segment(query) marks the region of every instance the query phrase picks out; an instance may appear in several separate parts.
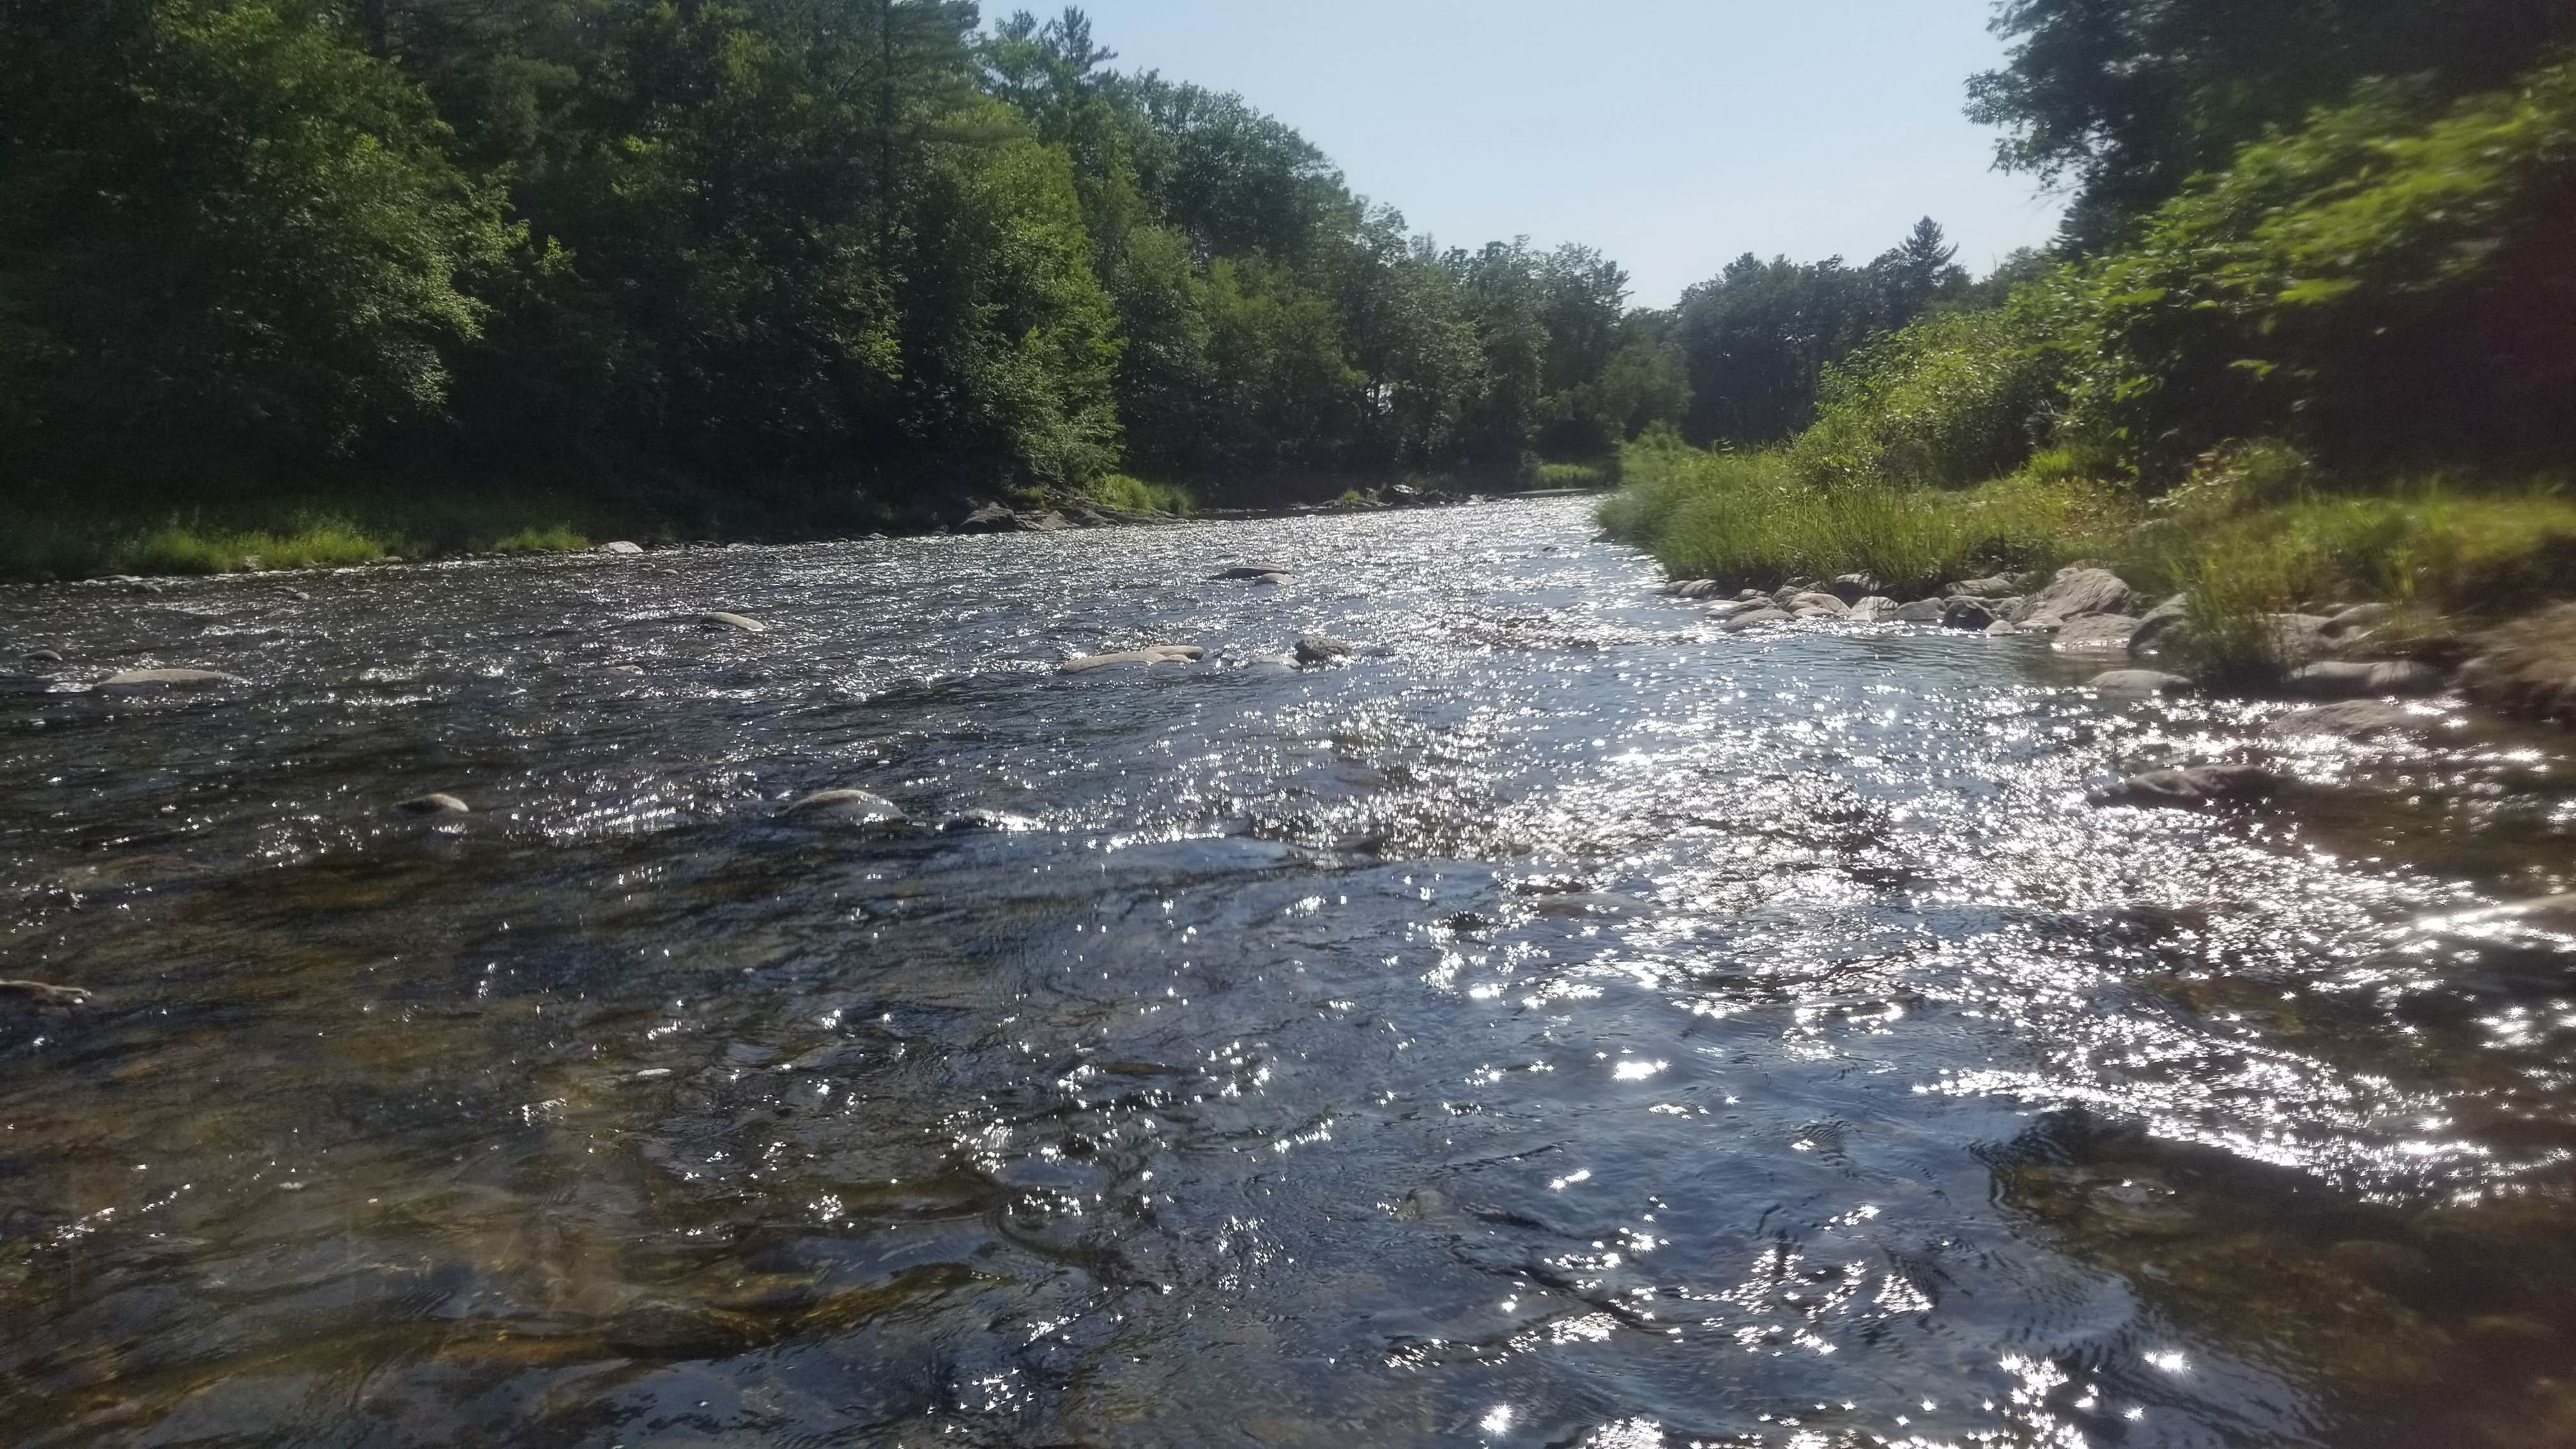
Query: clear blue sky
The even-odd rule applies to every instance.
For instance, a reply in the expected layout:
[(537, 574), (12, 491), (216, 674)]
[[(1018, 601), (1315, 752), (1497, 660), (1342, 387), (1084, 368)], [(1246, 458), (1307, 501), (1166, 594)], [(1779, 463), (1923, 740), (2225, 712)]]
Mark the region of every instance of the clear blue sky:
[[(1117, 66), (1240, 92), (1323, 147), (1362, 195), (1400, 207), (1414, 228), (1464, 246), (1525, 233), (1542, 245), (1575, 240), (1598, 247), (1631, 272), (1637, 305), (1663, 305), (1743, 252), (1864, 261), (1898, 242), (1919, 216), (1938, 218), (1973, 271), (2054, 233), (2058, 208), (2025, 178), (1990, 171), (1993, 134), (1962, 117), (1965, 78), (1999, 62), (2002, 46), (1985, 30), (1989, 0), (1394, 0), (1090, 0), (1096, 40), (1121, 54)], [(988, 19), (1022, 6), (985, 0)], [(1062, 9), (1056, 1), (1027, 6), (1046, 17)]]

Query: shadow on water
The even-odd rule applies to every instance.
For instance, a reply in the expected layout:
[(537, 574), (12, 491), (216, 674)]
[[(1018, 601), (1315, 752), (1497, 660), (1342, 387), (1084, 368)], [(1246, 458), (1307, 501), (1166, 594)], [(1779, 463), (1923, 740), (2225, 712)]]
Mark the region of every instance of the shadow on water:
[[(0, 695), (0, 973), (92, 990), (87, 1009), (0, 1001), (0, 1402), (27, 1444), (1330, 1444), (2255, 1446), (2576, 1443), (2569, 941), (2481, 909), (2576, 880), (2576, 786), (2562, 741), (2461, 720), (2412, 745), (2266, 743), (2261, 705), (2097, 700), (2086, 665), (2035, 644), (1889, 626), (1724, 636), (1553, 500), (1391, 516), (404, 569), (192, 583), (143, 597), (69, 588), (0, 598), (0, 645), (64, 654), (58, 680)], [(2089, 807), (2088, 789), (2144, 765), (2264, 757), (2297, 778), (2287, 808), (2232, 817)], [(221, 668), (247, 687), (153, 700), (83, 690), (111, 668)], [(862, 827), (784, 817), (786, 802), (835, 786), (892, 800), (909, 822)], [(1205, 664), (1058, 676), (1061, 653), (1199, 643)], [(1311, 632), (1364, 646), (1327, 670), (1283, 660)], [(1285, 588), (1210, 580), (1250, 556), (1294, 568)], [(472, 812), (413, 818), (391, 807), (435, 789)], [(697, 628), (712, 609), (764, 620), (760, 635)]]

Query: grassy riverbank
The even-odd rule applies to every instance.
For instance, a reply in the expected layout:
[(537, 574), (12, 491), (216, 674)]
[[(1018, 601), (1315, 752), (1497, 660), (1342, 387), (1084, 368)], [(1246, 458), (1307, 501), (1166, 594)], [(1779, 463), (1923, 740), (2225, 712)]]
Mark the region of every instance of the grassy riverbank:
[(1920, 597), (1951, 581), (2004, 572), (2046, 571), (2079, 559), (2102, 560), (2142, 589), (2191, 595), (2196, 616), (2216, 620), (2384, 599), (2431, 611), (2495, 617), (2576, 592), (2576, 498), (2560, 480), (2423, 475), (2365, 488), (2342, 486), (2278, 446), (2236, 449), (2208, 461), (2181, 487), (2158, 499), (2079, 476), (2063, 454), (2044, 453), (2010, 476), (1962, 489), (1861, 483), (1822, 487), (1802, 476), (1783, 452), (1724, 454), (1663, 442), (1632, 447), (1625, 461), (1626, 486), (1600, 509), (1601, 522), (1613, 536), (1649, 549), (1672, 575), (1768, 589), (1793, 579), (1868, 572), (1898, 597)]

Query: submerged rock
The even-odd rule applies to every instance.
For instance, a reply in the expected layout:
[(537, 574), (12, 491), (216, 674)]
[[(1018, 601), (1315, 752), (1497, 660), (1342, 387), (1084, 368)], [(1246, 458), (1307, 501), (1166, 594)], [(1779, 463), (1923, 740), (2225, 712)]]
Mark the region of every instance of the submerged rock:
[(1291, 575), (1281, 572), (1273, 572), (1260, 575), (1250, 581), (1254, 587), (1274, 587), (1286, 585), (1291, 579)]
[(1291, 572), (1285, 565), (1253, 563), (1226, 567), (1211, 577), (1219, 581), (1256, 581), (1273, 576), (1284, 578)]
[(1355, 652), (1354, 646), (1345, 641), (1325, 636), (1305, 636), (1296, 641), (1294, 653), (1299, 665), (1312, 666), (1321, 665), (1349, 657)]
[(0, 979), (0, 1000), (11, 1000), (38, 1007), (58, 1009), (82, 1009), (94, 1004), (94, 994), (84, 989), (30, 980)]
[(1707, 606), (1706, 615), (1711, 621), (1720, 623), (1756, 609), (1771, 607), (1766, 601), (1758, 600), (1729, 600)]
[(131, 670), (117, 673), (95, 686), (100, 692), (143, 693), (165, 691), (193, 691), (248, 684), (246, 679), (227, 673), (203, 669), (176, 668)]
[(30, 664), (59, 664), (64, 662), (64, 656), (51, 648), (39, 648), (26, 651), (20, 656), (23, 661)]
[(819, 822), (862, 824), (902, 822), (908, 818), (901, 809), (882, 797), (863, 790), (842, 788), (811, 793), (787, 805), (780, 813), (780, 818)]
[(453, 795), (445, 793), (429, 793), (399, 802), (394, 808), (404, 813), (416, 816), (451, 816), (471, 813), (470, 805)]
[(2265, 733), (2285, 738), (2325, 736), (2361, 741), (2397, 736), (2419, 736), (2429, 733), (2439, 721), (2398, 706), (2368, 701), (2352, 701), (2297, 711), (2270, 721)]
[(2182, 676), (2152, 670), (2124, 669), (2105, 672), (2090, 681), (2088, 686), (2107, 695), (2131, 697), (2150, 697), (2188, 693), (2196, 687), (2194, 681)]
[(2285, 688), (2291, 693), (2313, 698), (2346, 699), (2423, 696), (2441, 692), (2448, 680), (2442, 671), (2417, 661), (2399, 660), (2395, 661), (2328, 661), (2301, 667), (2286, 677)]
[(2152, 771), (2131, 776), (2095, 794), (2096, 804), (2117, 805), (2196, 807), (2268, 800), (2279, 793), (2282, 782), (2263, 767), (2254, 765), (2204, 765)]
[(1770, 624), (1794, 622), (1794, 616), (1778, 608), (1766, 605), (1761, 605), (1736, 615), (1721, 626), (1728, 633), (1742, 632), (1755, 627)]
[(703, 631), (717, 632), (727, 630), (751, 634), (767, 633), (770, 626), (760, 621), (738, 614), (718, 611), (695, 615), (695, 621)]
[(1126, 666), (1150, 666), (1164, 664), (1195, 664), (1204, 658), (1205, 650), (1196, 646), (1151, 646), (1141, 649), (1076, 657), (1062, 662), (1058, 667), (1059, 674), (1076, 674), (1104, 668)]

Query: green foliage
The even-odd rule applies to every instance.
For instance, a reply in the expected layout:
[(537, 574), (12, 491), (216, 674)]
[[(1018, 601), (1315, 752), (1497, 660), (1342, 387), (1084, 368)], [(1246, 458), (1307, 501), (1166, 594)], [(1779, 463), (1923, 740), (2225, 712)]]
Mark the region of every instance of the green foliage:
[(1101, 507), (1136, 513), (1155, 513), (1187, 517), (1197, 509), (1195, 496), (1186, 488), (1176, 485), (1151, 482), (1121, 473), (1111, 473), (1094, 480), (1083, 495), (1087, 501)]
[(1612, 536), (1648, 548), (1675, 578), (1705, 578), (1767, 589), (1797, 578), (1825, 578), (1864, 571), (1901, 597), (1918, 597), (1945, 581), (2003, 570), (2044, 568), (2112, 546), (2127, 518), (2123, 503), (2086, 484), (2017, 477), (1961, 493), (1868, 483), (1824, 490), (1805, 483), (1782, 452), (1711, 453), (1668, 441), (1633, 445), (1624, 456), (1625, 487), (1599, 509), (1599, 521)]
[(2012, 472), (2030, 456), (2035, 425), (2050, 402), (2059, 362), (2049, 343), (2048, 320), (2035, 292), (2003, 310), (1933, 315), (1857, 353), (1823, 380), (1818, 420), (1788, 447), (1789, 464), (1800, 477), (1820, 487), (1879, 484), (1961, 487)]
[(493, 540), (490, 551), (507, 554), (543, 553), (576, 551), (589, 547), (589, 541), (569, 524), (558, 523), (520, 529)]

